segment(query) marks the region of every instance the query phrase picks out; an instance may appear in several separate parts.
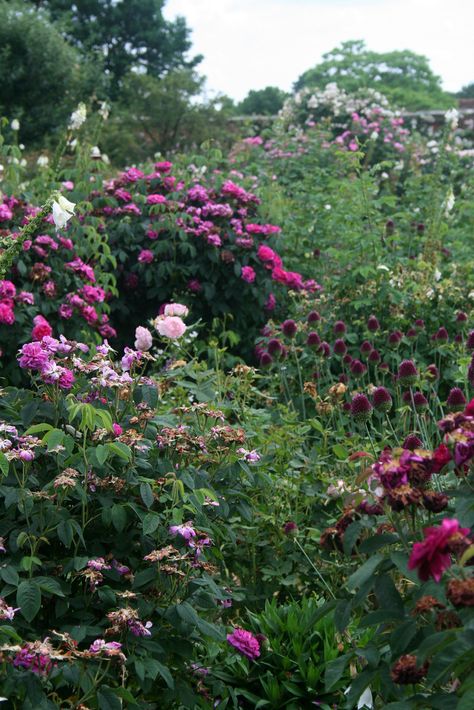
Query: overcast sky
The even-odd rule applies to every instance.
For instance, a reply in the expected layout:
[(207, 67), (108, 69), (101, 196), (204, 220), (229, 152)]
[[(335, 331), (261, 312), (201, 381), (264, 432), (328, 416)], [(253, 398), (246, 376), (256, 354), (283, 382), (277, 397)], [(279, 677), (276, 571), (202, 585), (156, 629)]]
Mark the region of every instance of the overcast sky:
[(365, 39), (368, 48), (379, 52), (408, 49), (427, 56), (435, 73), (441, 76), (445, 90), (455, 91), (474, 80), (474, 0), (167, 0), (164, 13), (169, 20), (178, 15), (184, 16), (192, 31), (193, 51), (205, 56), (198, 70), (208, 78), (207, 88), (211, 94), (222, 92), (238, 100), (244, 97), (250, 89), (259, 89), (272, 84), (287, 91), (302, 72), (319, 62), (322, 54), (349, 39)]

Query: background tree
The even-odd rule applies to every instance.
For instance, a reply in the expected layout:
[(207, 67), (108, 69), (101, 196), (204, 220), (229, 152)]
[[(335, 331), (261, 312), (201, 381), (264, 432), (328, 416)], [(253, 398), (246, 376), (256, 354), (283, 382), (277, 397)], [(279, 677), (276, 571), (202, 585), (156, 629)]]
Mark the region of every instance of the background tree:
[(117, 97), (122, 79), (132, 70), (138, 70), (157, 77), (161, 77), (168, 72), (178, 69), (195, 67), (201, 60), (201, 55), (188, 60), (185, 55), (191, 47), (190, 32), (186, 25), (184, 18), (178, 17), (173, 22), (165, 20), (162, 11), (166, 0), (128, 0), (121, 2), (114, 0), (77, 0), (73, 3), (68, 0), (34, 0), (36, 6), (46, 8), (54, 21), (57, 21), (68, 41), (83, 53), (91, 53), (100, 57), (111, 82), (111, 94), (113, 98)]
[(348, 92), (363, 88), (375, 89), (386, 95), (394, 104), (410, 110), (446, 108), (454, 103), (452, 97), (442, 89), (440, 78), (434, 74), (429, 65), (427, 58), (408, 50), (379, 53), (368, 50), (364, 42), (358, 40), (345, 42), (339, 47), (324, 55), (321, 63), (303, 73), (295, 83), (295, 90), (310, 87), (324, 88), (328, 83), (333, 82)]
[(455, 95), (459, 98), (474, 98), (474, 82), (472, 82), (462, 87), (462, 89)]
[(260, 90), (251, 90), (248, 94), (237, 107), (237, 112), (246, 115), (276, 115), (282, 107), (287, 95), (283, 90), (273, 86), (268, 86)]
[(36, 11), (26, 2), (13, 3), (0, 0), (0, 115), (19, 119), (21, 126), (21, 139), (29, 142), (52, 132), (59, 127), (63, 128), (73, 108), (80, 98), (90, 95), (97, 84), (101, 73), (99, 66), (94, 67), (66, 42), (59, 31), (49, 20), (45, 13)]

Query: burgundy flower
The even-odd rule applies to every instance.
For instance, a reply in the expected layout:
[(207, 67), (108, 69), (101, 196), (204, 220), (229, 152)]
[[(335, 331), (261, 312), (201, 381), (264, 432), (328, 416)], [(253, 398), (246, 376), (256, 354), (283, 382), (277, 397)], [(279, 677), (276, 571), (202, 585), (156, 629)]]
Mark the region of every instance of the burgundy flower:
[(462, 311), (458, 311), (456, 315), (456, 322), (459, 323), (465, 323), (468, 319), (468, 317), (466, 313)]
[(417, 666), (417, 660), (416, 656), (407, 654), (400, 657), (392, 667), (391, 672), (391, 677), (394, 683), (401, 685), (409, 685), (419, 683), (426, 675), (428, 671), (428, 663), (426, 662), (420, 667)]
[(418, 377), (418, 372), (412, 360), (405, 360), (400, 363), (398, 370), (398, 374), (397, 377), (401, 384), (405, 386), (409, 386), (413, 385), (416, 381)]
[(368, 330), (372, 332), (377, 332), (375, 331), (379, 330), (380, 326), (379, 322), (375, 315), (370, 315), (367, 321), (367, 326)]
[(372, 395), (373, 403), (374, 408), (379, 411), (387, 412), (391, 409), (392, 405), (392, 398), (388, 390), (384, 387), (379, 387), (374, 390)]
[(267, 352), (263, 352), (260, 356), (260, 365), (263, 367), (267, 367), (271, 365), (273, 361), (273, 359), (271, 355)]
[(372, 344), (368, 341), (367, 340), (363, 341), (360, 347), (360, 350), (361, 354), (366, 356), (369, 355), (373, 348)]
[(413, 434), (409, 434), (405, 439), (403, 443), (402, 448), (407, 450), (414, 451), (415, 449), (422, 448), (423, 444), (417, 435)]
[(447, 406), (450, 411), (463, 411), (467, 403), (467, 401), (462, 391), (459, 387), (455, 387), (451, 389), (447, 399)]
[(467, 338), (466, 345), (469, 350), (474, 350), (474, 330), (471, 330)]
[(431, 462), (432, 470), (433, 473), (439, 473), (452, 459), (451, 453), (448, 447), (444, 444), (440, 444), (434, 452)]
[(413, 395), (413, 404), (416, 411), (425, 411), (428, 407), (428, 401), (422, 392), (414, 392)]
[(281, 328), (282, 332), (288, 337), (294, 337), (297, 331), (297, 326), (296, 322), (292, 319), (287, 319), (289, 320), (286, 320), (282, 323)]
[(336, 335), (341, 335), (345, 334), (347, 329), (345, 323), (341, 320), (337, 320), (333, 327), (333, 330)]
[(368, 359), (369, 362), (375, 363), (380, 362), (381, 357), (379, 352), (377, 349), (373, 349), (370, 353)]
[(368, 399), (365, 394), (358, 394), (353, 397), (351, 402), (350, 409), (350, 413), (353, 418), (357, 421), (363, 423), (367, 421), (371, 417), (373, 409)]
[(277, 355), (281, 354), (282, 350), (282, 344), (278, 339), (274, 338), (270, 340), (269, 341), (267, 345), (268, 353), (273, 356), (273, 355)]
[(399, 330), (395, 330), (389, 335), (388, 339), (388, 343), (389, 345), (398, 346), (403, 336), (403, 335)]
[(427, 367), (426, 371), (426, 375), (431, 379), (435, 380), (439, 379), (439, 371), (436, 365), (435, 364), (431, 364)]
[(316, 322), (321, 320), (321, 318), (320, 314), (316, 311), (313, 310), (308, 314), (307, 319), (308, 323)]
[(329, 357), (330, 355), (330, 348), (329, 344), (325, 341), (323, 341), (320, 346), (318, 350), (319, 353), (324, 357)]
[(449, 338), (448, 332), (446, 328), (444, 327), (440, 327), (436, 333), (434, 337), (434, 339), (442, 342), (447, 342)]
[(345, 355), (347, 351), (347, 347), (344, 341), (344, 340), (339, 338), (335, 340), (333, 347), (334, 354), (341, 356)]
[(308, 334), (307, 339), (307, 345), (312, 347), (321, 345), (321, 340), (319, 334), (313, 331), (312, 331)]
[(285, 523), (283, 527), (283, 531), (285, 535), (292, 536), (296, 536), (298, 531), (298, 529), (297, 524), (292, 521), (288, 521), (290, 522)]
[(424, 540), (414, 544), (407, 568), (411, 570), (418, 569), (419, 578), (423, 581), (427, 581), (431, 577), (437, 582), (439, 582), (445, 570), (451, 566), (451, 558), (449, 552), (449, 544), (452, 538), (459, 535), (466, 536), (469, 532), (469, 528), (461, 528), (457, 519), (450, 519), (446, 518), (442, 521), (441, 526), (426, 528), (424, 531)]

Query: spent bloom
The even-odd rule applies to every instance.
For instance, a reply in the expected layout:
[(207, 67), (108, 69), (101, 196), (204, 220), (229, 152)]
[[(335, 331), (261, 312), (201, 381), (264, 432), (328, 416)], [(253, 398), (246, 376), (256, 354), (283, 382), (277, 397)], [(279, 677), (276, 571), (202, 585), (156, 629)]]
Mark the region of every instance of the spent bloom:
[(135, 331), (135, 340), (134, 345), (137, 350), (142, 351), (148, 351), (152, 346), (152, 334), (146, 327), (138, 326)]
[(183, 304), (175, 303), (169, 303), (165, 305), (164, 311), (164, 315), (167, 316), (179, 317), (184, 318), (188, 315), (189, 311), (188, 307)]
[(446, 519), (442, 521), (441, 526), (426, 528), (424, 531), (424, 540), (414, 544), (412, 552), (409, 559), (408, 566), (410, 570), (418, 569), (418, 575), (422, 581), (426, 581), (431, 577), (437, 582), (439, 582), (445, 570), (451, 566), (450, 547), (450, 543), (455, 541), (460, 536), (465, 537), (469, 532), (469, 528), (461, 528), (457, 519)]

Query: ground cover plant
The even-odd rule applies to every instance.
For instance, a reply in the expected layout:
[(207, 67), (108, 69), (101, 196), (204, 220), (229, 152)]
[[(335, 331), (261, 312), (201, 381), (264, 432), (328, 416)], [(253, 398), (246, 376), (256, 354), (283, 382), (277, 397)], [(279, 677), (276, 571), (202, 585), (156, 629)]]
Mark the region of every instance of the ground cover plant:
[(111, 168), (97, 145), (104, 118), (78, 106), (55, 153), (25, 167), (18, 142), (2, 143), (0, 290), (0, 695), (11, 708), (265, 708), (471, 708), (474, 702), (473, 649), (474, 619), (474, 321), (472, 152), (468, 125), (450, 110), (435, 136), (404, 125), (397, 111), (377, 94), (355, 95), (330, 85), (292, 97), (274, 126), (238, 142), (229, 153), (205, 147), (195, 155), (160, 156), (145, 165)]

